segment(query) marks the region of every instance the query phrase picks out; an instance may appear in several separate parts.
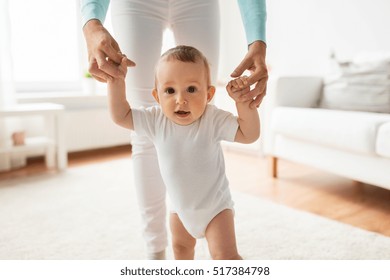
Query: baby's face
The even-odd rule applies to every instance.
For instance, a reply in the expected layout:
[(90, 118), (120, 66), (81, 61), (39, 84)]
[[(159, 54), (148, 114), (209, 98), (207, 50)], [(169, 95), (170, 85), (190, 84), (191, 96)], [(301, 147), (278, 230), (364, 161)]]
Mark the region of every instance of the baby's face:
[(212, 99), (215, 89), (214, 87), (209, 87), (206, 69), (203, 62), (183, 62), (176, 60), (162, 60), (158, 65), (156, 71), (157, 89), (153, 90), (153, 95), (162, 108), (164, 114), (173, 122), (180, 125), (187, 125), (191, 124), (201, 117), (205, 110), (207, 103)]

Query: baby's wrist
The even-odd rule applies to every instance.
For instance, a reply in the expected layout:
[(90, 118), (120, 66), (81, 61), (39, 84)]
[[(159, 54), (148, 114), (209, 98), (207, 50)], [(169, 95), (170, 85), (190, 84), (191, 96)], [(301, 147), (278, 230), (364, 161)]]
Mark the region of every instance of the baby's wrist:
[(236, 106), (245, 107), (249, 108), (249, 109), (251, 108), (250, 104), (252, 100), (243, 100), (239, 99), (241, 100), (235, 100)]

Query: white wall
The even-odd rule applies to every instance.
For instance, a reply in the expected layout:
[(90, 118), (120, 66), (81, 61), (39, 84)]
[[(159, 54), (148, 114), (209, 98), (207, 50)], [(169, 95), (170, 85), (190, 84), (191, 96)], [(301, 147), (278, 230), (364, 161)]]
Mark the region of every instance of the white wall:
[(272, 73), (281, 74), (323, 74), (327, 72), (329, 64), (329, 55), (333, 49), (340, 59), (347, 59), (364, 52), (390, 52), (390, 0), (268, 0), (268, 9), (267, 33), (268, 43), (268, 61), (271, 66)]
[[(330, 53), (332, 49), (340, 59), (347, 59), (363, 52), (390, 52), (390, 0), (267, 0), (267, 7), (268, 18), (267, 23), (267, 60), (271, 70), (270, 75), (318, 75), (325, 74), (328, 70)], [(230, 73), (242, 58), (245, 53), (245, 37), (236, 0), (220, 0), (222, 24), (221, 53), (221, 61), (220, 78), (228, 77)]]

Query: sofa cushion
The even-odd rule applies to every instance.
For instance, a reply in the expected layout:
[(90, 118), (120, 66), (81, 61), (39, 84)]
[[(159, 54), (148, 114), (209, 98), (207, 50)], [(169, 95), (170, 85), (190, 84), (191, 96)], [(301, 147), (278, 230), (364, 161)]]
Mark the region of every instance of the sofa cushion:
[(379, 127), (376, 144), (376, 150), (377, 154), (381, 156), (390, 158), (390, 122), (387, 122)]
[[(382, 81), (374, 75), (366, 75), (366, 77), (360, 77), (354, 78), (345, 77), (325, 84), (320, 106), (324, 108), (344, 110), (351, 110), (373, 112), (390, 113), (390, 80)], [(369, 83), (369, 79), (372, 79), (371, 83)]]
[(305, 108), (278, 107), (274, 109), (271, 126), (273, 131), (280, 134), (297, 139), (348, 151), (372, 155), (376, 153), (376, 137), (378, 129), (382, 124), (390, 121), (390, 114), (370, 113), (366, 112), (344, 111), (323, 109)]
[(390, 113), (390, 54), (378, 54), (374, 56), (356, 58), (350, 61), (346, 61), (340, 62), (333, 58), (334, 70), (333, 74), (326, 79), (321, 102), (319, 107), (333, 109), (362, 111), (386, 113)]

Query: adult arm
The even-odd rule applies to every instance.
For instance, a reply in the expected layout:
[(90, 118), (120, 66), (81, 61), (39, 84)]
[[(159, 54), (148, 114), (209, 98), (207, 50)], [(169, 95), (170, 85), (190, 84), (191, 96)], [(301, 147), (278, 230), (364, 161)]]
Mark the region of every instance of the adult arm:
[(265, 0), (238, 0), (240, 11), (246, 34), (248, 46), (248, 52), (244, 58), (231, 75), (233, 77), (239, 77), (245, 70), (249, 70), (251, 73), (248, 80), (250, 85), (255, 85), (253, 89), (247, 93), (245, 95), (246, 100), (251, 100), (251, 107), (258, 107), (260, 104), (266, 93), (266, 86), (268, 78), (268, 73), (265, 60), (266, 54), (266, 17), (267, 17)]
[(80, 5), (82, 20), (82, 26), (86, 26), (85, 25), (88, 21), (92, 19), (96, 19), (100, 21), (102, 23), (104, 23), (105, 19), (108, 9), (110, 1), (111, 0), (81, 0)]
[(266, 42), (266, 19), (267, 15), (266, 8), (266, 0), (238, 0), (238, 4), (239, 6), (242, 19), (246, 34), (247, 41), (248, 45), (249, 45), (255, 41), (261, 41)]
[[(86, 41), (88, 52), (89, 71), (93, 77), (99, 81), (104, 82), (112, 78), (123, 78), (124, 74), (119, 65), (122, 61), (123, 55), (117, 42), (106, 29), (103, 25), (107, 12), (110, 0), (81, 0), (80, 6), (81, 10), (84, 37)], [(129, 66), (135, 66), (134, 62), (128, 59), (126, 64)]]

